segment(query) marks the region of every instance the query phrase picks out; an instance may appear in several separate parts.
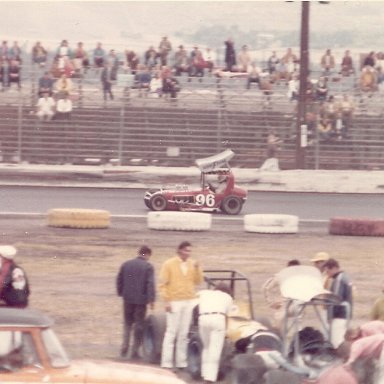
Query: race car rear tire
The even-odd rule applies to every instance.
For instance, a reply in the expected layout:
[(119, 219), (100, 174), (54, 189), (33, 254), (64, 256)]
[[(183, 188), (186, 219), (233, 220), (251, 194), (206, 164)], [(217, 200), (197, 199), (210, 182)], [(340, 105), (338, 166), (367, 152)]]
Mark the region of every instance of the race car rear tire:
[(239, 214), (242, 208), (242, 203), (241, 199), (235, 196), (227, 196), (223, 201), (221, 204), (221, 210), (225, 213), (231, 215), (235, 215)]
[(154, 211), (163, 211), (166, 209), (167, 205), (167, 201), (165, 197), (163, 195), (159, 194), (156, 194), (152, 196), (149, 201), (149, 208), (153, 210)]
[(230, 384), (252, 384), (259, 381), (255, 381), (259, 379), (261, 384), (262, 381), (262, 375), (266, 369), (265, 365), (260, 357), (256, 355), (244, 353), (244, 354), (236, 354), (232, 360), (232, 368), (229, 373), (227, 383)]
[(210, 214), (203, 213), (197, 212), (175, 212), (169, 211), (167, 212), (149, 212), (147, 215), (147, 225), (149, 229), (160, 230), (187, 231), (203, 231), (210, 230), (212, 221), (212, 218)]
[(166, 318), (165, 314), (148, 315), (144, 322), (144, 331), (143, 336), (142, 351), (143, 359), (148, 363), (159, 364), (161, 359), (162, 344), (166, 328)]
[(187, 350), (187, 370), (193, 379), (198, 380), (201, 376), (201, 363), (202, 347), (202, 343), (200, 338), (198, 334), (193, 334), (190, 338), (188, 343)]
[(110, 215), (109, 211), (102, 210), (86, 209), (82, 209), (74, 208), (76, 209), (62, 208), (57, 208), (48, 210), (47, 216), (48, 226), (66, 228), (91, 229), (96, 229), (108, 228), (110, 225)]
[[(151, 189), (147, 191), (146, 191), (144, 199), (144, 202), (147, 207), (147, 208), (151, 209), (150, 202), (150, 197), (155, 193), (159, 191), (161, 189)], [(145, 197), (149, 196), (148, 197), (148, 198)]]
[(277, 214), (250, 214), (244, 216), (244, 230), (248, 232), (278, 234), (290, 234), (298, 232), (298, 228), (299, 218), (293, 215)]
[(331, 218), (329, 224), (329, 233), (333, 235), (358, 236), (384, 236), (384, 219), (362, 218), (349, 218), (338, 217), (334, 218)]

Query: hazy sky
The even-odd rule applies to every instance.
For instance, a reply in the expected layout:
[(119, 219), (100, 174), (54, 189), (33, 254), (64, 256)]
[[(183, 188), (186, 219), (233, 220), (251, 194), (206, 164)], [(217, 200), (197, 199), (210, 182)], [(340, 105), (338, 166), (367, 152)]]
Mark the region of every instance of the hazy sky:
[[(299, 29), (301, 2), (271, 1), (115, 1), (6, 1), (0, 0), (0, 9), (3, 38), (8, 38), (33, 36), (34, 39), (41, 36), (41, 40), (66, 38), (71, 39), (102, 39), (106, 41), (118, 38), (122, 29), (132, 34), (163, 35), (182, 30), (192, 32), (202, 26), (219, 24), (228, 26), (237, 25), (245, 31), (252, 30), (261, 31), (271, 29), (286, 30)], [(367, 29), (381, 28), (384, 20), (384, 1), (334, 1), (327, 5), (322, 5), (315, 1), (311, 5), (311, 31), (320, 32), (324, 30)]]

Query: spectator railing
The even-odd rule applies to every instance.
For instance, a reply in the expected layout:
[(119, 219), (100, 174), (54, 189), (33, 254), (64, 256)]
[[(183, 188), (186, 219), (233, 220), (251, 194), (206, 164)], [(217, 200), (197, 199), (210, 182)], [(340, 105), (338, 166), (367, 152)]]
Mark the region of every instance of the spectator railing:
[[(70, 121), (53, 120), (49, 122), (39, 122), (34, 113), (37, 97), (36, 83), (43, 70), (22, 73), (22, 88), (19, 92), (15, 87), (0, 94), (1, 118), (0, 123), (2, 160), (9, 162), (23, 161), (45, 163), (103, 163), (173, 165), (191, 165), (196, 158), (203, 157), (229, 147), (237, 153), (234, 165), (258, 168), (265, 159), (267, 134), (273, 130), (283, 141), (278, 155), (282, 168), (293, 168), (295, 163), (296, 102), (287, 99), (286, 83), (274, 84), (272, 94), (266, 94), (254, 84), (247, 91), (245, 78), (219, 78), (215, 76), (190, 79), (186, 76), (179, 78), (181, 89), (175, 101), (165, 97), (155, 98), (144, 92), (120, 85), (118, 81), (114, 84), (115, 100), (104, 102), (102, 95), (99, 72), (91, 68), (83, 77), (73, 79), (74, 87), (71, 97), (75, 106)], [(382, 168), (384, 152), (383, 113), (383, 97), (381, 93), (363, 94), (357, 88), (353, 77), (330, 82), (330, 93), (337, 94), (347, 92), (354, 96), (356, 107), (355, 116), (347, 139), (322, 141), (315, 130), (306, 151), (306, 163), (308, 168), (352, 169)]]

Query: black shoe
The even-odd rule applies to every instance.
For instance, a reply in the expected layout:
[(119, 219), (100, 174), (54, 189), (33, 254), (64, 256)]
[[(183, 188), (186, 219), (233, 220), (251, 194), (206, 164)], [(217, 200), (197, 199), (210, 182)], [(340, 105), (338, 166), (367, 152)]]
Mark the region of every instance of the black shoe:
[(120, 353), (120, 357), (124, 358), (127, 357), (128, 349), (126, 348), (122, 348)]
[(142, 359), (140, 355), (138, 354), (140, 353), (135, 352), (137, 353), (132, 353), (131, 357), (130, 355), (130, 360), (140, 360)]

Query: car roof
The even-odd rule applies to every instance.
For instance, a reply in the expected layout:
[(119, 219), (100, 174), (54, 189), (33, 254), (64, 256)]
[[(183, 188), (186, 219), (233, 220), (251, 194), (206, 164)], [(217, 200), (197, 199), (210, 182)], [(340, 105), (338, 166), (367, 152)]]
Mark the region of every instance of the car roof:
[(11, 326), (43, 327), (49, 327), (53, 325), (53, 320), (39, 311), (30, 309), (3, 308), (0, 308), (0, 327)]

